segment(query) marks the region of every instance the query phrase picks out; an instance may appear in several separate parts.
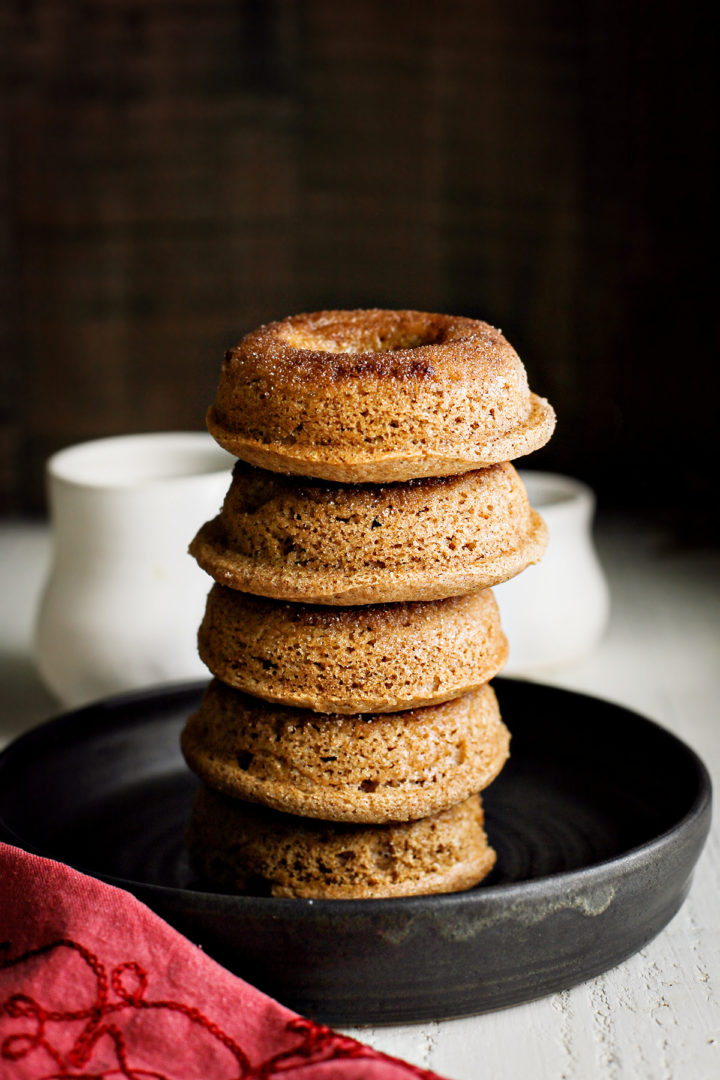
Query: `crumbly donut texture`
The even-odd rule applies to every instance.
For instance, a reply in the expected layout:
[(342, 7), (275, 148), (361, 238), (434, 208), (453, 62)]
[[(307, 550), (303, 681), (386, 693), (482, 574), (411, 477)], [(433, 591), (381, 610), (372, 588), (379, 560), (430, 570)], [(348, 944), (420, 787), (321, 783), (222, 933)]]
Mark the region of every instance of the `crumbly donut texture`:
[(266, 469), (345, 482), (386, 482), (426, 476), (450, 475), (523, 456), (545, 444), (552, 434), (556, 417), (548, 401), (530, 392), (525, 369), (516, 352), (497, 329), (479, 320), (424, 312), (373, 309), (308, 313), (261, 326), (225, 354), (216, 398), (208, 413), (208, 429), (218, 442), (236, 456)]
[(223, 682), (264, 700), (325, 713), (393, 712), (448, 700), (478, 687), (496, 675), (507, 661), (507, 642), (501, 628), (498, 609), (491, 589), (443, 600), (338, 608), (266, 600), (217, 585), (210, 592), (198, 639), (200, 657), (215, 676)]
[(509, 753), (509, 733), (501, 721), (496, 696), (489, 685), (449, 702), (399, 713), (335, 716), (263, 703), (215, 680), (209, 686), (199, 709), (188, 719), (180, 741), (188, 765), (209, 787), (246, 801), (257, 802), (283, 812), (330, 821), (374, 823), (415, 820), (440, 811), (485, 788), (500, 771)]
[(504, 463), (459, 475), (380, 485), (341, 485), (276, 474), (238, 462), (220, 516), (203, 525), (189, 548), (201, 567), (221, 584), (256, 595), (315, 604), (347, 605), (440, 599), (490, 587), (513, 576), (542, 557), (547, 541), (547, 532), (541, 517), (530, 507), (523, 484), (512, 465)]
[(410, 823), (373, 826), (343, 825), (307, 820), (258, 808), (201, 787), (196, 797), (186, 836), (192, 867), (200, 878), (229, 893), (253, 893), (281, 897), (341, 899), (391, 897), (461, 891), (476, 885), (491, 870), (496, 858), (483, 829), (483, 809), (478, 795), (434, 816)]

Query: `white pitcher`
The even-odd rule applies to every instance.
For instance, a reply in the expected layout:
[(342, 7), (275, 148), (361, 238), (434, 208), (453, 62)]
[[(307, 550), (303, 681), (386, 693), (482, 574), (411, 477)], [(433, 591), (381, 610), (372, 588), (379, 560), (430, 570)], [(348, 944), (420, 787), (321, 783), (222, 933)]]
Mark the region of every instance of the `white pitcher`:
[(499, 606), (502, 625), (509, 642), (510, 655), (502, 674), (528, 674), (550, 666), (571, 662), (585, 655), (599, 642), (608, 621), (609, 595), (606, 580), (594, 546), (592, 532), (595, 498), (591, 489), (576, 479), (558, 474), (519, 470), (531, 504), (545, 520), (549, 531), (549, 545), (542, 560), (493, 590)]
[(230, 482), (230, 471), (235, 460), (202, 431), (121, 436), (86, 443), (61, 450), (47, 464), (48, 491), (55, 555), (38, 614), (35, 645), (37, 668), (50, 690), (67, 706), (75, 706), (111, 693), (171, 681), (209, 676), (197, 655), (196, 638), (211, 580), (187, 553), (188, 545), (202, 523), (217, 514)]

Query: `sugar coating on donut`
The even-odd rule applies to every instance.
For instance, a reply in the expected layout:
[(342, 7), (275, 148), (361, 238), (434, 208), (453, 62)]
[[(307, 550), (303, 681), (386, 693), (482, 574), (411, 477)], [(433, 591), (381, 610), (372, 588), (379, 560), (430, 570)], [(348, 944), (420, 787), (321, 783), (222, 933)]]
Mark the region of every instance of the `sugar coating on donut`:
[(326, 311), (295, 316), (259, 327), (226, 353), (215, 401), (208, 413), (208, 428), (221, 445), (250, 463), (274, 470), (346, 482), (380, 482), (454, 473), (520, 457), (548, 441), (554, 426), (554, 412), (545, 400), (530, 392), (523, 363), (499, 330), (480, 320), (421, 312), (372, 310)]

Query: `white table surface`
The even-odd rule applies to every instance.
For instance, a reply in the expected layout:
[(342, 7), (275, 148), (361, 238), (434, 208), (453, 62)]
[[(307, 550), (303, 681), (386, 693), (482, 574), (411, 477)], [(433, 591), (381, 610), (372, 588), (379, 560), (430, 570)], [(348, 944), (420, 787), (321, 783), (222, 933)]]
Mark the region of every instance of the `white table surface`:
[[(544, 1080), (636, 1080), (716, 1080), (720, 1075), (720, 846), (715, 825), (696, 871), (690, 894), (680, 912), (657, 938), (619, 967), (582, 985), (532, 1003), (466, 1019), (404, 1026), (348, 1028), (350, 1033), (380, 1049), (457, 1080)], [(626, 705), (667, 726), (700, 753), (720, 789), (720, 552), (678, 551), (656, 529), (601, 520), (597, 543), (611, 589), (612, 611), (609, 630), (598, 648), (583, 660), (534, 676), (542, 681), (595, 694)], [(31, 658), (32, 625), (51, 547), (47, 525), (8, 522), (0, 527), (0, 676), (2, 688), (0, 744), (59, 711), (36, 677)]]

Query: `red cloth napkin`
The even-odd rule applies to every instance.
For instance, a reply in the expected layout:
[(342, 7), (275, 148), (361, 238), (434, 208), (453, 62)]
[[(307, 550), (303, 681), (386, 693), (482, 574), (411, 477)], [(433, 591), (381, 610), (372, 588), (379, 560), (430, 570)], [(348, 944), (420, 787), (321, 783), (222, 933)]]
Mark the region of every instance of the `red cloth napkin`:
[(412, 1077), (439, 1080), (435, 1074), (388, 1056), (291, 1011), (221, 967), (129, 893), (79, 873), (66, 866), (0, 843), (0, 1077), (17, 1080), (223, 1080), (282, 1077), (292, 1080), (402, 1080)]

